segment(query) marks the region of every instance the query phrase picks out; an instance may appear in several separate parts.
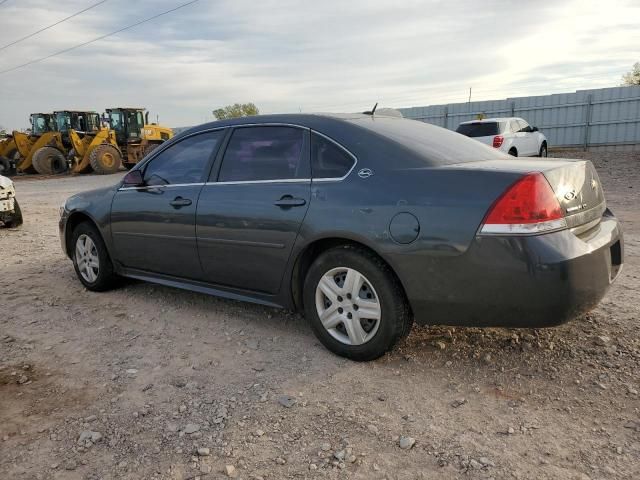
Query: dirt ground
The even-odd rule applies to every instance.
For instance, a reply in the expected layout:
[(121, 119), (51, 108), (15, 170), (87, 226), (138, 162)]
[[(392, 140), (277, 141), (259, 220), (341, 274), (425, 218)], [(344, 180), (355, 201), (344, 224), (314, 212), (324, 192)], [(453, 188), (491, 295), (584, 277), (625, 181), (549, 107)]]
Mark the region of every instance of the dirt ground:
[[(611, 208), (624, 224), (627, 258), (623, 273), (598, 308), (587, 315), (559, 328), (540, 330), (418, 328), (390, 354), (372, 363), (352, 363), (330, 354), (315, 339), (302, 317), (291, 313), (138, 282), (125, 282), (121, 288), (107, 293), (91, 293), (83, 289), (60, 249), (57, 231), (58, 207), (69, 194), (117, 181), (118, 175), (15, 180), (26, 223), (19, 229), (0, 231), (0, 473), (2, 479), (286, 479), (640, 479), (640, 188), (640, 155), (615, 153), (586, 154), (597, 165)], [(564, 156), (585, 156), (584, 152), (564, 152)]]

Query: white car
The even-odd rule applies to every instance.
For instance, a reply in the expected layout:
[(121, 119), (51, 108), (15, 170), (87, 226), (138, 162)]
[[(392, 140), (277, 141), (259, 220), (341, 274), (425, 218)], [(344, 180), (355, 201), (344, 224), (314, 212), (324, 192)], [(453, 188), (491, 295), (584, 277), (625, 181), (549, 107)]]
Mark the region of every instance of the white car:
[(8, 178), (0, 175), (0, 227), (2, 226), (12, 228), (16, 227), (22, 224), (22, 216), (20, 208), (16, 199), (16, 194), (13, 182)]
[(531, 156), (548, 157), (548, 142), (545, 136), (535, 127), (531, 127), (523, 118), (513, 117), (507, 118), (492, 118), (463, 122), (456, 128), (457, 132), (515, 156)]

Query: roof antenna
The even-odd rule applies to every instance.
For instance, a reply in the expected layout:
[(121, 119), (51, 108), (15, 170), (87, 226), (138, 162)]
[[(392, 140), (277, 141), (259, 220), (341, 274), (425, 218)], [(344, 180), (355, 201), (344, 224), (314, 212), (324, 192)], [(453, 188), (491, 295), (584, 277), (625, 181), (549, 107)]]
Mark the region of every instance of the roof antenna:
[(370, 111), (366, 111), (362, 113), (366, 115), (371, 115), (373, 116), (378, 105), (378, 102), (376, 102), (372, 110)]

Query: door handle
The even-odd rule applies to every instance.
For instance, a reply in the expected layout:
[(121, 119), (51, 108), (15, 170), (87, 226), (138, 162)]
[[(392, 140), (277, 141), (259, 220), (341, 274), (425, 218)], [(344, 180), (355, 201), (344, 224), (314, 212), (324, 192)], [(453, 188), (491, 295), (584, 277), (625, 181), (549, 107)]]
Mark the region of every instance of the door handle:
[(296, 198), (290, 195), (285, 195), (279, 200), (273, 203), (275, 205), (282, 208), (286, 208), (299, 206), (303, 206), (306, 204), (306, 200), (301, 198)]
[(192, 203), (191, 199), (186, 199), (179, 196), (174, 199), (174, 200), (170, 202), (170, 205), (177, 209), (182, 207), (191, 205)]

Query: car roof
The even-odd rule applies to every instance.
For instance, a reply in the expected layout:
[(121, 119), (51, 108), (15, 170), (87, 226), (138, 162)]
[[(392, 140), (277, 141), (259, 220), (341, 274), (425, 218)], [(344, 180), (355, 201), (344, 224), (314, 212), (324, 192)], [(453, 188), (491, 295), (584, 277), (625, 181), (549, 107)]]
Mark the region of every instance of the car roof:
[(503, 156), (495, 149), (487, 147), (478, 142), (447, 129), (423, 122), (394, 116), (356, 113), (299, 113), (297, 114), (273, 114), (244, 117), (211, 122), (191, 128), (175, 136), (170, 142), (175, 142), (186, 136), (218, 128), (247, 125), (276, 124), (294, 125), (315, 130), (342, 146), (358, 158), (364, 157), (371, 161), (371, 165), (381, 168), (393, 168), (402, 165), (406, 167), (429, 167), (446, 165), (468, 161), (495, 159)]
[(513, 120), (523, 120), (519, 117), (495, 117), (491, 118), (486, 118), (468, 121), (461, 122), (460, 125), (467, 124), (482, 123), (486, 123), (505, 122)]

